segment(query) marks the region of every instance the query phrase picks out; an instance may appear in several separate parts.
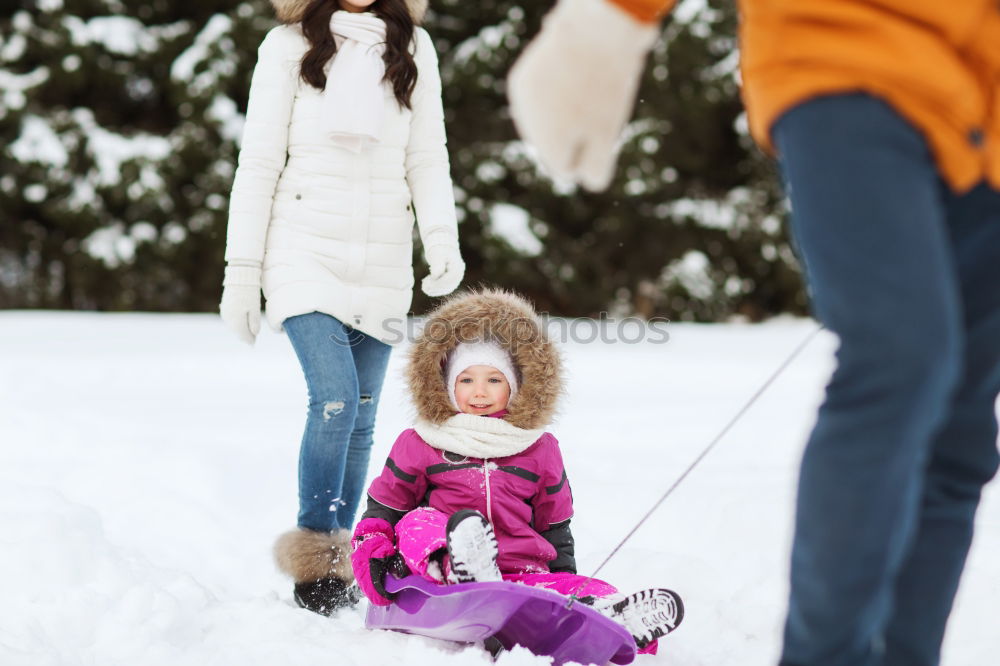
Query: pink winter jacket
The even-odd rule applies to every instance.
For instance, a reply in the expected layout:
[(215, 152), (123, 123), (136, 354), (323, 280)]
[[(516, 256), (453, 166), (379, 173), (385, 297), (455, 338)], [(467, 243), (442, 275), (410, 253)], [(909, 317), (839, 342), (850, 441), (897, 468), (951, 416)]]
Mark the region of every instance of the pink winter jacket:
[(503, 573), (540, 573), (549, 571), (549, 565), (557, 556), (556, 548), (541, 534), (568, 521), (573, 515), (572, 496), (557, 440), (547, 432), (522, 453), (495, 459), (467, 458), (431, 447), (411, 428), (397, 437), (382, 472), (373, 482), (368, 493), (371, 499), (397, 512), (406, 512), (421, 506), (429, 506), (449, 515), (461, 509), (476, 509), (488, 518), (496, 534), (499, 550), (498, 565)]

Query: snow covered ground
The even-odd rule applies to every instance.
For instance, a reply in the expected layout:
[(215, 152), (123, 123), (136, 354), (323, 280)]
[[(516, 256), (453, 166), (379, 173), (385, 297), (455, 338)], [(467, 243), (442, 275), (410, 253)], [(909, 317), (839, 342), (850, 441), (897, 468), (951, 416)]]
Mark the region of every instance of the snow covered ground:
[[(293, 607), (289, 583), (275, 569), (269, 553), (275, 535), (294, 524), (296, 449), (305, 413), (304, 383), (285, 337), (265, 331), (253, 350), (237, 343), (214, 316), (0, 312), (0, 663), (7, 665), (254, 665), (489, 664), (484, 653), (416, 637), (365, 630), (360, 608), (327, 619)], [(658, 657), (639, 657), (638, 665), (747, 666), (775, 664), (786, 593), (786, 565), (797, 460), (831, 367), (832, 337), (819, 336), (600, 574), (625, 590), (653, 585), (671, 586), (684, 596), (689, 611), (683, 627), (663, 642)], [(667, 344), (564, 343), (570, 391), (553, 431), (563, 444), (577, 502), (574, 528), (582, 574), (593, 569), (815, 324), (800, 320), (781, 320), (763, 325), (670, 325)], [(1000, 490), (994, 484), (985, 495), (977, 536), (945, 647), (946, 666), (994, 664), (999, 645), (993, 601), (1000, 597)], [(377, 471), (396, 434), (410, 424), (412, 415), (401, 379), (403, 353), (395, 352), (377, 423), (372, 472)], [(500, 666), (538, 666), (548, 661), (517, 650), (500, 658)]]

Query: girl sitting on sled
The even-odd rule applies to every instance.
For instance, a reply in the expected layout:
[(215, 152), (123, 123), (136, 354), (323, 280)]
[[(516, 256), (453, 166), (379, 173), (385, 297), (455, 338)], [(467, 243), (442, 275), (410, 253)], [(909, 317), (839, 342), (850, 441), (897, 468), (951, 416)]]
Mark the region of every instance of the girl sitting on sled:
[(374, 605), (392, 604), (383, 582), (390, 563), (401, 559), (414, 574), (441, 584), (504, 580), (548, 588), (577, 598), (626, 626), (642, 653), (656, 653), (657, 639), (676, 628), (683, 616), (683, 604), (676, 592), (655, 588), (624, 597), (611, 584), (577, 575), (570, 521), (573, 514), (572, 496), (557, 440), (543, 429), (553, 415), (561, 385), (559, 356), (530, 305), (518, 296), (495, 290), (455, 296), (431, 314), (409, 357), (408, 380), (418, 413), (417, 423), (398, 437), (380, 474), (369, 487), (367, 508), (354, 532), (352, 562), (358, 586)]

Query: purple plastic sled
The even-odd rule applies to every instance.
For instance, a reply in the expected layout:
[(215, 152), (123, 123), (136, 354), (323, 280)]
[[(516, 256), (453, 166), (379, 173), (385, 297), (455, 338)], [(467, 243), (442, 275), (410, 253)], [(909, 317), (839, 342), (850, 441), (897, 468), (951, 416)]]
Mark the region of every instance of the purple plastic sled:
[(366, 618), (366, 627), (374, 629), (387, 629), (456, 642), (475, 643), (493, 636), (507, 649), (519, 644), (537, 655), (553, 657), (555, 665), (573, 661), (583, 664), (629, 664), (635, 659), (636, 643), (625, 628), (583, 604), (575, 603), (567, 610), (567, 597), (551, 590), (510, 582), (467, 583), (458, 585), (438, 585), (415, 575), (399, 579), (389, 574), (384, 582), (388, 592), (398, 594), (391, 606), (370, 606)]

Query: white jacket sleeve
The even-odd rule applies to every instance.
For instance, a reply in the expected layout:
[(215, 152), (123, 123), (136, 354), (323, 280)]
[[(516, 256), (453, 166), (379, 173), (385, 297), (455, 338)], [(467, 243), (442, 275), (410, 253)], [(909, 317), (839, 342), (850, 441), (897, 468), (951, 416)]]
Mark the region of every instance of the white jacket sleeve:
[(287, 159), (288, 131), (297, 86), (298, 62), (302, 54), (302, 37), (290, 26), (279, 26), (268, 32), (258, 50), (258, 60), (252, 77), (246, 119), (230, 201), (225, 258), (227, 262), (259, 262), (263, 260), (267, 232), (276, 185)]
[(437, 56), (430, 35), (419, 26), (415, 31), (416, 50), (415, 59), (418, 69), (418, 78), (411, 100), (412, 111), (410, 131), (405, 160), (406, 175), (415, 209), (419, 231), (424, 247), (457, 244), (458, 235), (454, 196), (447, 148), (441, 90), (442, 89)]

